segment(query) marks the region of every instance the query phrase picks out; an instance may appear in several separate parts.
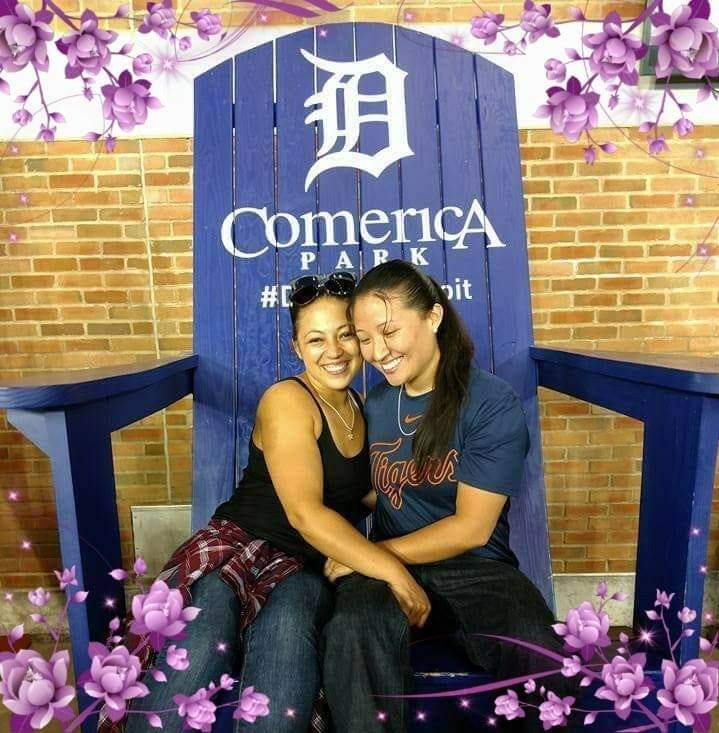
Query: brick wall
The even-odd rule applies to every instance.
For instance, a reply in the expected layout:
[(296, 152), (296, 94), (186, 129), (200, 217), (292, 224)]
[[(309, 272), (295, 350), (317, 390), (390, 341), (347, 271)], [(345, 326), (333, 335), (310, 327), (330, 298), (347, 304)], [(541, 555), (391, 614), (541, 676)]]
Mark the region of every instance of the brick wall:
[[(116, 154), (96, 153), (86, 142), (27, 143), (0, 164), (0, 379), (26, 375), (42, 370), (118, 364), (191, 350), (191, 140), (174, 138), (120, 141)], [(713, 355), (719, 345), (719, 259), (689, 258), (719, 212), (716, 179), (684, 173), (682, 168), (717, 176), (719, 165), (719, 127), (699, 127), (690, 141), (675, 141), (665, 163), (648, 158), (636, 145), (641, 139), (628, 129), (617, 153), (590, 167), (583, 162), (581, 145), (569, 145), (546, 130), (521, 132), (535, 334), (537, 343), (595, 349)], [(638, 422), (544, 390), (540, 395), (543, 445), (555, 571), (563, 572), (632, 571), (636, 536), (642, 426)], [(60, 563), (49, 463), (0, 416), (0, 587), (28, 588), (51, 583), (50, 571)], [(130, 504), (187, 503), (190, 494), (191, 404), (189, 399), (113, 436), (124, 558), (131, 559)], [(713, 519), (709, 568), (717, 568), (718, 531)], [(9, 490), (19, 490), (21, 501), (8, 500)], [(28, 193), (29, 204), (20, 203), (19, 192)], [(21, 550), (21, 541), (30, 540), (30, 549)]]
[[(18, 153), (0, 160), (0, 379), (49, 369), (107, 365), (179, 353), (191, 349), (191, 141), (184, 138), (120, 141), (115, 155), (102, 154), (85, 142), (23, 143)], [(583, 162), (581, 148), (542, 130), (521, 134), (536, 342), (581, 348), (678, 352), (711, 355), (719, 343), (719, 278), (715, 262), (695, 258), (684, 265), (718, 213), (719, 194), (716, 182), (719, 127), (701, 127), (690, 140), (672, 143), (671, 169), (639, 151), (644, 140), (628, 129), (617, 153), (590, 167)], [(636, 530), (642, 424), (546, 391), (540, 393), (545, 467), (555, 570), (567, 572), (632, 570)], [(0, 588), (50, 584), (49, 571), (59, 564), (57, 531), (48, 461), (0, 416)], [(132, 543), (129, 508), (131, 504), (187, 502), (190, 494), (191, 404), (189, 400), (113, 435), (124, 557), (129, 561)], [(366, 20), (413, 23), (466, 21), (479, 12), (474, 0), (387, 3), (376, 0), (355, 0), (346, 10), (326, 16), (327, 21)], [(643, 10), (644, 3), (593, 1), (584, 9), (588, 18), (602, 17), (612, 9), (629, 18)], [(101, 15), (111, 15), (121, 0), (62, 2), (68, 12), (90, 6)], [(250, 16), (244, 5), (235, 4), (222, 13), (225, 26), (237, 25)], [(517, 20), (523, 0), (481, 6)], [(567, 19), (571, 0), (552, 3), (556, 20)], [(269, 24), (297, 22), (292, 16), (266, 10)], [(123, 19), (109, 22), (116, 31), (136, 29), (137, 21)], [(717, 532), (713, 521), (710, 567), (716, 567)], [(139, 19), (145, 11), (145, 0), (133, 0), (133, 12)], [(21, 501), (7, 500), (9, 490), (19, 490)], [(692, 207), (682, 205), (689, 193), (695, 199)], [(19, 201), (21, 191), (30, 197), (27, 205)], [(701, 160), (694, 157), (696, 147), (706, 153)], [(23, 540), (29, 540), (31, 549), (19, 550)]]

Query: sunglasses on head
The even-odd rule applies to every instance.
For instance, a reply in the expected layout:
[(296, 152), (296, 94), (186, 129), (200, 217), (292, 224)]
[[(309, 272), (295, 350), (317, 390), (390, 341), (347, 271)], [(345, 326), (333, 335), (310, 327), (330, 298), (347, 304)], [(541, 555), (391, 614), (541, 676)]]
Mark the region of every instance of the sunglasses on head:
[(353, 273), (338, 270), (327, 275), (309, 275), (296, 278), (290, 284), (289, 300), (295, 305), (302, 306), (309, 304), (324, 292), (331, 295), (344, 297), (349, 296), (353, 293), (357, 283), (357, 279)]

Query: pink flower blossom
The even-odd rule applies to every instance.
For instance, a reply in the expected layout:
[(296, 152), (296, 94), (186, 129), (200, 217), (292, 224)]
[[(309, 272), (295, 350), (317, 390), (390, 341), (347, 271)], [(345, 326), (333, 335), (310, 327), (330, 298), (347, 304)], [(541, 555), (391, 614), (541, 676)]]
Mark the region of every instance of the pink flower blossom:
[(173, 700), (178, 706), (178, 715), (185, 719), (185, 727), (190, 729), (199, 730), (205, 733), (209, 733), (212, 729), (212, 725), (215, 721), (216, 704), (209, 698), (208, 692), (205, 688), (201, 688), (191, 696), (187, 696), (179, 694), (174, 696)]
[(585, 35), (582, 40), (585, 46), (593, 50), (588, 60), (592, 73), (599, 73), (602, 79), (606, 81), (617, 78), (629, 85), (636, 85), (638, 81), (637, 61), (644, 57), (648, 50), (641, 40), (633, 35), (622, 30), (622, 22), (619, 13), (612, 11), (604, 18), (602, 31)]
[(520, 50), (518, 46), (512, 41), (507, 39), (503, 46), (503, 53), (512, 56), (518, 54)]
[(106, 714), (113, 721), (118, 721), (125, 715), (127, 700), (146, 696), (149, 692), (148, 688), (137, 680), (142, 672), (140, 660), (137, 656), (130, 654), (125, 646), (119, 645), (110, 650), (103, 645), (92, 641), (87, 648), (92, 661), (90, 669), (81, 676), (79, 681), (86, 693), (91, 697), (104, 700)]
[(598, 612), (590, 602), (584, 600), (578, 608), (569, 610), (565, 623), (554, 624), (553, 628), (558, 635), (563, 637), (566, 644), (569, 648), (579, 650), (582, 657), (585, 661), (592, 657), (595, 646), (604, 647), (611, 643), (608, 634), (610, 619), (605, 611)]
[(69, 569), (63, 569), (62, 574), (56, 570), (54, 572), (60, 583), (60, 590), (64, 590), (68, 586), (77, 586), (78, 582), (76, 579), (76, 566), (74, 565)]
[(561, 674), (566, 677), (571, 677), (575, 676), (579, 673), (581, 666), (581, 659), (576, 655), (572, 655), (572, 658), (563, 658), (563, 667), (561, 671)]
[(162, 0), (162, 2), (148, 3), (147, 8), (148, 12), (138, 30), (142, 33), (154, 32), (165, 39), (168, 35), (168, 31), (172, 29), (177, 22), (172, 4), (172, 0)]
[(204, 40), (210, 40), (210, 36), (221, 34), (222, 29), (220, 16), (214, 14), (208, 9), (204, 9), (198, 12), (195, 11), (191, 12), (191, 17), (197, 28), (199, 37)]
[(677, 613), (677, 615), (682, 624), (688, 624), (692, 622), (696, 619), (697, 615), (696, 611), (687, 607), (683, 607), (682, 610)]
[(29, 63), (40, 71), (46, 71), (49, 67), (47, 52), (47, 42), (53, 38), (53, 32), (49, 24), (53, 19), (53, 14), (45, 9), (35, 13), (30, 6), (22, 3), (18, 3), (11, 14), (0, 16), (0, 65), (6, 72), (16, 72), (22, 70)]
[(149, 634), (150, 645), (157, 651), (161, 650), (166, 639), (176, 639), (183, 631), (187, 623), (195, 618), (201, 609), (193, 607), (183, 608), (183, 600), (181, 592), (176, 589), (170, 589), (164, 581), (156, 580), (152, 585), (148, 593), (135, 595), (132, 602), (132, 613), (134, 618), (130, 628), (131, 632), (138, 635)]
[(30, 591), (28, 594), (28, 598), (31, 604), (36, 605), (34, 606), (42, 607), (48, 604), (50, 600), (50, 593), (41, 587), (37, 587), (34, 591)]
[(13, 713), (11, 721), (11, 731), (26, 730), (28, 716), (31, 728), (39, 729), (48, 725), (54, 717), (64, 722), (73, 716), (73, 711), (68, 707), (75, 695), (74, 688), (66, 684), (69, 661), (68, 651), (55, 652), (48, 662), (35, 650), (23, 650), (0, 662), (0, 696), (4, 705)]
[(650, 693), (650, 687), (645, 677), (644, 668), (646, 661), (646, 654), (634, 654), (628, 660), (618, 655), (613, 658), (611, 663), (603, 665), (601, 673), (604, 685), (597, 690), (595, 694), (597, 698), (613, 701), (616, 715), (623, 720), (627, 719), (631, 712), (632, 701), (645, 698)]
[(694, 129), (694, 125), (692, 121), (685, 117), (681, 117), (674, 123), (673, 128), (674, 130), (680, 137), (684, 137), (692, 133)]
[(250, 723), (254, 723), (257, 717), (263, 717), (269, 715), (269, 698), (265, 695), (261, 693), (255, 692), (254, 687), (251, 686), (244, 689), (241, 695), (238, 705), (233, 714), (233, 719), (240, 719)]
[(476, 16), (472, 18), (470, 32), (477, 38), (484, 40), (484, 45), (488, 45), (494, 42), (499, 31), (505, 16), (502, 14), (496, 14), (489, 11), (485, 11), (482, 16)]
[(67, 56), (68, 62), (65, 73), (68, 78), (75, 78), (85, 71), (96, 76), (111, 60), (111, 54), (108, 46), (117, 39), (117, 33), (99, 28), (96, 14), (91, 10), (87, 9), (82, 13), (80, 31), (72, 31), (56, 42), (57, 49)]
[[(147, 53), (142, 53), (133, 59), (133, 70), (136, 75), (151, 73), (152, 69), (153, 58), (151, 54)], [(140, 574), (136, 570), (136, 574)]]
[(546, 75), (547, 79), (560, 82), (564, 81), (566, 74), (566, 65), (558, 59), (552, 58), (545, 62), (544, 67), (546, 71)]
[(547, 700), (540, 704), (539, 709), (539, 717), (543, 724), (544, 731), (556, 726), (562, 726), (566, 724), (566, 717), (571, 713), (571, 706), (574, 702), (576, 698), (569, 696), (561, 698), (551, 691), (547, 692)]
[(24, 109), (18, 109), (13, 113), (12, 118), (13, 122), (21, 126), (25, 126), (32, 120), (33, 116), (28, 110)]
[(654, 603), (655, 608), (661, 604), (664, 608), (669, 609), (670, 605), (675, 593), (668, 594), (665, 592), (658, 589), (656, 591), (656, 599)]
[(560, 35), (559, 29), (554, 26), (554, 21), (550, 14), (551, 8), (550, 4), (537, 5), (531, 0), (525, 0), (520, 22), (520, 27), (529, 35), (528, 39), (530, 43), (534, 42), (542, 36), (545, 35), (552, 38)]
[[(666, 144), (664, 136), (658, 136), (650, 141), (649, 146), (649, 153), (652, 155), (659, 155), (661, 152), (670, 150)], [(668, 608), (668, 605), (664, 606)], [(675, 594), (671, 594), (672, 596)]]
[(716, 28), (707, 18), (693, 17), (691, 5), (685, 4), (677, 7), (670, 16), (663, 12), (655, 13), (649, 18), (656, 29), (651, 38), (651, 44), (659, 47), (655, 71), (656, 77), (660, 79), (668, 77), (677, 72), (688, 78), (699, 79), (705, 76), (716, 76), (719, 72), (719, 39)]
[(508, 689), (506, 694), (500, 696), (495, 699), (495, 715), (505, 717), (509, 720), (525, 717), (525, 713), (520, 705), (517, 693), (514, 690)]
[(161, 105), (158, 99), (150, 95), (150, 82), (143, 79), (133, 81), (131, 74), (127, 71), (123, 71), (118, 78), (119, 85), (106, 85), (102, 87), (102, 93), (105, 98), (103, 104), (103, 112), (105, 119), (117, 121), (121, 129), (125, 131), (131, 131), (137, 125), (143, 124), (147, 118), (148, 109), (158, 109)]
[(168, 646), (166, 657), (167, 662), (169, 666), (176, 670), (183, 671), (189, 668), (190, 664), (187, 653), (187, 650), (183, 648), (177, 648), (175, 644)]
[(55, 140), (55, 136), (57, 128), (54, 126), (48, 124), (42, 123), (39, 131), (35, 139), (39, 139), (45, 142), (52, 142)]
[(664, 689), (658, 690), (657, 697), (662, 707), (659, 710), (659, 716), (665, 720), (675, 716), (682, 725), (691, 726), (696, 722), (701, 723), (708, 720), (708, 714), (717, 704), (717, 690), (719, 671), (716, 666), (708, 666), (704, 660), (698, 659), (689, 660), (679, 669), (674, 662), (664, 659), (662, 663), (663, 681)]
[[(144, 575), (147, 571), (147, 567), (146, 563), (142, 557), (138, 557), (135, 561), (133, 568), (136, 575)], [(146, 57), (148, 58), (143, 58), (143, 63), (149, 64), (151, 68), (152, 56), (149, 54), (141, 54), (137, 58)], [(150, 70), (148, 67), (148, 71)]]
[(596, 107), (599, 101), (599, 94), (592, 92), (582, 92), (581, 84), (575, 76), (568, 79), (566, 91), (563, 87), (553, 87), (547, 90), (548, 98), (546, 104), (540, 106), (534, 116), (543, 117), (549, 117), (552, 130), (557, 133), (562, 133), (566, 139), (572, 142), (576, 142), (583, 132), (596, 127), (598, 123), (598, 115)]

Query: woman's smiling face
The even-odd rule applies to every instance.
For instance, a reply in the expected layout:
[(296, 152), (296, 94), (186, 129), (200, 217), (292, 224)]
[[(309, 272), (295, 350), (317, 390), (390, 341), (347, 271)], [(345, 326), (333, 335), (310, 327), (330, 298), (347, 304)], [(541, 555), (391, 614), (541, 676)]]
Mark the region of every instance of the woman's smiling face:
[(328, 297), (320, 297), (310, 304), (302, 308), (297, 321), (297, 337), (294, 341), (295, 348), (306, 369), (308, 376), (314, 384), (331, 389), (345, 389), (351, 382), (361, 367), (362, 359), (355, 334), (347, 316), (347, 302), (344, 298)]
[(436, 334), (442, 315), (442, 307), (437, 303), (426, 315), (406, 306), (402, 297), (398, 294), (390, 293), (386, 298), (375, 294), (362, 295), (357, 298), (352, 309), (355, 330), (363, 357), (383, 374), (392, 386), (406, 385), (410, 393), (422, 393), (432, 388), (439, 358), (439, 350)]

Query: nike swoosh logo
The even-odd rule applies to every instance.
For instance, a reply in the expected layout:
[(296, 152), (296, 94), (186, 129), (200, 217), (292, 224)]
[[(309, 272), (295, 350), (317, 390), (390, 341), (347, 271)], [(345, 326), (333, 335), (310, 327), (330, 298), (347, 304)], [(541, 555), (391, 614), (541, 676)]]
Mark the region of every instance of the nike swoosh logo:
[(405, 416), (404, 421), (407, 425), (411, 424), (415, 422), (423, 417), (423, 413), (418, 415), (411, 416), (409, 415)]

